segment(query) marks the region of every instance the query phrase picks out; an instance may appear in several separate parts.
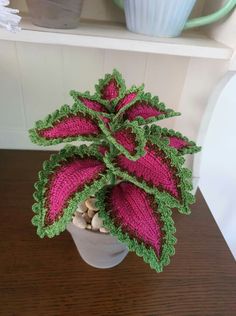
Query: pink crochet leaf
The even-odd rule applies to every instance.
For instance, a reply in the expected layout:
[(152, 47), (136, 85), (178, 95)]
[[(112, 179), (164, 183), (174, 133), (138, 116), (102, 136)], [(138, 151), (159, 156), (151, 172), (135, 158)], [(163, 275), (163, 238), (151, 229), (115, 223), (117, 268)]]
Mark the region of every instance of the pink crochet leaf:
[(102, 135), (101, 131), (98, 125), (98, 119), (92, 116), (88, 113), (80, 111), (75, 105), (73, 109), (67, 106), (63, 106), (60, 110), (55, 112), (48, 116), (45, 120), (36, 122), (36, 127), (30, 130), (30, 136), (32, 141), (40, 145), (48, 145), (57, 144), (63, 142), (68, 142), (76, 140), (94, 140), (98, 138)]
[(109, 206), (110, 214), (118, 226), (121, 226), (123, 231), (142, 242), (146, 245), (153, 248), (158, 257), (160, 257), (163, 241), (162, 226), (159, 218), (158, 217), (158, 213), (153, 210), (154, 203), (153, 198), (144, 191), (133, 184), (128, 182), (122, 182), (111, 189), (111, 193), (109, 197)]
[(90, 136), (95, 135), (99, 133), (99, 129), (95, 122), (92, 119), (78, 115), (74, 115), (74, 116), (69, 117), (61, 120), (55, 123), (53, 127), (42, 129), (38, 131), (39, 135), (43, 138), (49, 139), (62, 138), (81, 136)]
[(107, 128), (102, 124), (99, 125), (104, 134), (105, 134), (108, 141), (115, 146), (118, 151), (122, 153), (127, 157), (132, 160), (136, 160), (137, 159), (144, 154), (144, 148), (146, 140), (144, 136), (144, 132), (143, 131), (136, 123), (132, 123), (126, 122), (123, 126), (113, 132)]
[(152, 127), (145, 127), (145, 133), (147, 138), (151, 137), (153, 139), (160, 139), (167, 140), (168, 143), (170, 147), (175, 148), (180, 155), (187, 154), (191, 154), (199, 152), (201, 149), (201, 147), (198, 147), (195, 142), (191, 141), (185, 136), (184, 136), (179, 132), (172, 130), (173, 129), (162, 128), (158, 126), (154, 125), (150, 126)]
[(113, 136), (117, 143), (121, 145), (131, 154), (135, 154), (136, 146), (137, 146), (135, 136), (136, 135), (132, 133), (132, 129), (130, 128), (125, 128), (127, 129), (122, 129), (117, 131), (113, 133)]
[(174, 148), (176, 149), (180, 149), (184, 148), (188, 146), (188, 142), (180, 138), (174, 136), (170, 136), (169, 138), (168, 136), (169, 141), (169, 145)]
[(157, 148), (150, 146), (146, 146), (146, 154), (134, 162), (129, 160), (123, 155), (119, 155), (117, 158), (117, 165), (121, 168), (129, 173), (134, 175), (139, 179), (144, 181), (159, 189), (159, 191), (166, 191), (170, 194), (177, 199), (181, 199), (181, 194), (178, 187), (178, 179), (176, 176), (176, 169), (172, 167), (168, 159), (165, 159), (165, 155), (162, 151)]
[[(104, 191), (98, 195), (98, 198), (100, 206), (99, 216), (104, 220), (104, 225), (109, 229), (111, 233), (118, 237), (119, 241), (126, 243), (131, 251), (136, 251), (138, 255), (144, 257), (146, 262), (149, 262), (153, 268), (160, 272), (163, 266), (163, 260), (167, 255), (166, 234), (171, 238), (170, 236), (175, 230), (173, 226), (173, 222), (168, 216), (169, 208), (165, 209), (167, 217), (162, 217), (160, 206), (154, 195), (148, 194), (142, 189), (129, 182), (121, 182), (113, 187)], [(172, 247), (176, 239), (172, 239), (171, 245)], [(172, 253), (173, 255), (173, 249), (168, 249)], [(167, 223), (167, 218), (168, 218), (169, 223)]]
[(122, 96), (125, 90), (126, 90), (125, 83), (123, 79), (121, 74), (116, 70), (115, 71), (114, 69), (112, 74), (106, 74), (104, 79), (100, 79), (98, 85), (95, 86), (96, 92), (100, 99), (105, 100), (111, 102), (111, 101), (115, 101)]
[(65, 229), (66, 225), (70, 220), (76, 208), (78, 203), (84, 200), (90, 195), (103, 186), (108, 180), (105, 175), (106, 171), (106, 166), (102, 160), (102, 156), (93, 149), (91, 150), (88, 146), (83, 146), (79, 148), (75, 147), (67, 147), (58, 154), (52, 156), (50, 161), (45, 162), (43, 170), (39, 175), (39, 181), (35, 186), (37, 190), (34, 195), (37, 202), (34, 206), (34, 210), (37, 214), (32, 221), (38, 226), (38, 233), (42, 238), (45, 234), (49, 237), (59, 233)]
[(138, 89), (135, 89), (135, 91), (128, 91), (119, 101), (116, 105), (115, 108), (115, 113), (117, 113), (122, 110), (123, 110), (128, 106), (129, 106), (134, 103), (138, 96)]
[(170, 117), (175, 116), (180, 114), (170, 109), (167, 109), (163, 103), (159, 102), (159, 98), (155, 97), (153, 99), (149, 93), (142, 93), (137, 99), (136, 101), (130, 104), (126, 108), (123, 114), (124, 121), (125, 120), (133, 121), (136, 120), (142, 125)]
[(100, 173), (101, 173), (106, 169), (103, 163), (94, 158), (78, 158), (76, 159), (72, 159), (62, 163), (60, 167), (56, 168), (52, 177), (48, 184), (47, 199), (46, 203), (48, 211), (46, 215), (45, 222), (46, 225), (50, 225), (56, 221), (60, 217), (63, 212), (64, 208), (68, 203), (68, 200), (77, 192), (83, 190), (84, 186), (99, 177)]
[(118, 82), (114, 79), (116, 78), (112, 78), (104, 85), (101, 91), (102, 100), (103, 99), (108, 100), (110, 101), (117, 98), (119, 95), (119, 90), (120, 88)]
[(128, 180), (145, 189), (149, 192), (156, 192), (160, 199), (166, 202), (169, 207), (177, 207), (183, 213), (189, 213), (189, 204), (193, 203), (194, 199), (190, 192), (192, 188), (191, 181), (191, 172), (181, 166), (185, 160), (181, 157), (176, 155), (175, 152), (164, 143), (160, 143), (159, 145), (148, 142), (145, 148), (146, 154), (137, 160), (133, 162), (123, 155), (119, 155), (113, 159), (109, 156), (105, 157), (105, 161), (108, 167), (111, 168), (112, 172), (121, 177)]
[(88, 93), (90, 92), (82, 93), (72, 90), (70, 93), (76, 103), (78, 103), (86, 109), (93, 113), (93, 114), (97, 113), (96, 114), (105, 116), (109, 116), (109, 112), (107, 108), (108, 104), (108, 103), (103, 101), (103, 100), (98, 99), (97, 96), (92, 96)]
[(178, 153), (182, 155), (185, 154), (191, 154), (199, 152), (201, 149), (201, 147), (197, 146), (195, 142), (191, 141), (186, 137), (181, 134), (181, 133), (173, 131), (173, 130), (162, 129), (162, 137), (167, 138), (169, 142), (169, 146), (175, 148), (178, 152)]

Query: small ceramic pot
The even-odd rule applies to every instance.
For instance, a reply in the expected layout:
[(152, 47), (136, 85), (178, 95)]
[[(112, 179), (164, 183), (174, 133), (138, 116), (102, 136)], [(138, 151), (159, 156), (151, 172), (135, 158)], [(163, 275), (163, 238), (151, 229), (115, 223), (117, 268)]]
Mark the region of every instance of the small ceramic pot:
[(78, 228), (72, 223), (67, 225), (67, 229), (70, 233), (81, 256), (86, 263), (94, 267), (104, 269), (113, 267), (119, 264), (125, 258), (128, 253), (128, 250), (126, 246), (118, 241), (116, 237), (110, 236), (112, 235)]
[(26, 0), (29, 11), (33, 24), (44, 27), (51, 28), (70, 29), (78, 27), (81, 12), (82, 4), (83, 0)]

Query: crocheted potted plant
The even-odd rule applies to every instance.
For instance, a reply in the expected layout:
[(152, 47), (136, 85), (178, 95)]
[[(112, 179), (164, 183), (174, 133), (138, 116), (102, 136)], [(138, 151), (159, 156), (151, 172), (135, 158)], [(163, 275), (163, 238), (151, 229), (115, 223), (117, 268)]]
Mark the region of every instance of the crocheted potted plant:
[[(121, 74), (115, 69), (112, 74), (107, 74), (104, 79), (100, 79), (96, 87), (96, 92), (93, 96), (88, 92), (83, 93), (72, 91), (71, 95), (74, 100), (73, 106), (64, 105), (41, 121), (36, 122), (35, 127), (30, 130), (30, 137), (34, 143), (45, 146), (78, 140), (93, 142), (89, 145), (72, 146), (68, 145), (58, 153), (52, 155), (49, 160), (43, 163), (43, 167), (39, 174), (39, 179), (35, 186), (36, 191), (34, 195), (36, 202), (33, 206), (34, 215), (32, 222), (37, 228), (37, 232), (40, 237), (54, 237), (68, 228), (82, 256), (89, 264), (99, 267), (108, 267), (116, 265), (126, 256), (128, 250), (133, 251), (158, 272), (162, 271), (164, 266), (169, 264), (170, 258), (174, 253), (175, 229), (171, 209), (176, 208), (182, 214), (190, 214), (189, 205), (195, 201), (191, 191), (191, 171), (183, 167), (184, 160), (183, 155), (197, 152), (201, 149), (180, 133), (154, 125), (146, 125), (156, 121), (181, 114), (165, 107), (158, 98), (144, 92), (144, 86), (139, 87), (133, 86), (127, 90)], [(88, 217), (90, 211), (90, 217), (97, 217), (92, 219), (92, 224), (81, 222), (81, 218)]]

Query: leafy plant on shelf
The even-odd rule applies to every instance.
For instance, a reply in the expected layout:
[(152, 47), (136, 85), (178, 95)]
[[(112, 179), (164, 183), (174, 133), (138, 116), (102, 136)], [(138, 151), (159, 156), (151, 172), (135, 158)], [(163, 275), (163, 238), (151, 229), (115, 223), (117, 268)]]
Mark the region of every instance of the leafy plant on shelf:
[(200, 148), (179, 133), (156, 125), (146, 125), (153, 122), (181, 114), (165, 107), (157, 97), (143, 91), (144, 87), (133, 86), (128, 91), (120, 73), (114, 69), (113, 74), (107, 74), (104, 79), (100, 79), (96, 87), (96, 92), (93, 96), (88, 92), (82, 93), (74, 91), (70, 92), (75, 102), (72, 107), (65, 105), (35, 124), (35, 128), (30, 130), (30, 137), (34, 143), (45, 146), (78, 140), (93, 142), (89, 146), (85, 145), (76, 146), (68, 145), (58, 153), (51, 155), (50, 160), (43, 162), (43, 167), (39, 174), (39, 179), (35, 186), (36, 191), (34, 195), (36, 202), (33, 206), (34, 215), (32, 222), (37, 228), (37, 232), (40, 237), (52, 237), (59, 234), (66, 229), (67, 224), (71, 221), (78, 204), (90, 196), (95, 194), (100, 216), (103, 220), (104, 226), (123, 243), (127, 246), (158, 272), (162, 271), (164, 266), (169, 264), (170, 258), (174, 253), (174, 245), (177, 241), (174, 236), (175, 230), (171, 209), (176, 207), (180, 213), (186, 214), (190, 213), (189, 205), (195, 201), (191, 191), (191, 171), (183, 167), (184, 160), (183, 155), (198, 152)]

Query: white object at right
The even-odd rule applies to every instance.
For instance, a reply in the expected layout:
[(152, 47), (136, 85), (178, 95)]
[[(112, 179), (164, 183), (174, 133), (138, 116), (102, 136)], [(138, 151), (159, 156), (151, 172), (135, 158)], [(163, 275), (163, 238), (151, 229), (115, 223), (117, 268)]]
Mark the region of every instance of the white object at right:
[[(200, 144), (204, 140), (201, 158), (199, 187), (219, 227), (235, 258), (236, 258), (236, 72), (228, 72), (218, 85), (210, 98), (204, 118), (202, 122), (199, 137)], [(197, 168), (200, 161), (195, 161), (195, 167)]]

